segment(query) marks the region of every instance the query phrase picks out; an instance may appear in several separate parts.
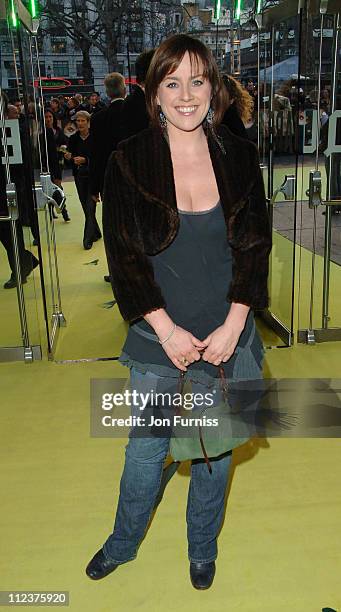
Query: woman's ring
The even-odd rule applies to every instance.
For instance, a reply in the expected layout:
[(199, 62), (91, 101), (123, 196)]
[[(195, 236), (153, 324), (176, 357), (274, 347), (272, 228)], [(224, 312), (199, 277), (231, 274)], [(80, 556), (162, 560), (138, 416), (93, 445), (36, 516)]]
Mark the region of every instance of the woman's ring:
[(181, 361), (182, 361), (183, 365), (186, 366), (190, 363), (188, 361), (184, 356)]

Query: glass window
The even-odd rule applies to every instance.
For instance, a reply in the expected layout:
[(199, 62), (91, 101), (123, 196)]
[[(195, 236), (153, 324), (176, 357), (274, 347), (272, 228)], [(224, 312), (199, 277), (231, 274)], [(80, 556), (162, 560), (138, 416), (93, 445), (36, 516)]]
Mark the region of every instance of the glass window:
[(53, 64), (53, 76), (56, 76), (65, 77), (69, 76), (69, 62), (67, 61), (54, 61)]
[(52, 53), (61, 54), (62, 54), (66, 53), (67, 45), (66, 39), (51, 37), (51, 49)]
[(76, 63), (76, 73), (77, 77), (82, 77), (83, 75), (83, 63), (78, 61)]

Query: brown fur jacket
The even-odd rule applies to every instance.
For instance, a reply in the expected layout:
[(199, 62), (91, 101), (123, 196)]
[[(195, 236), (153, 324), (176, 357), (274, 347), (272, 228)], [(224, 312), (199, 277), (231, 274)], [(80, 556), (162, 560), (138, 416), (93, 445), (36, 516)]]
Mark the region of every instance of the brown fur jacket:
[[(122, 142), (109, 160), (106, 172), (103, 202), (103, 226), (105, 246), (114, 294), (123, 319), (132, 321), (158, 308), (168, 308), (160, 289), (154, 280), (152, 265), (146, 256), (154, 254), (166, 248), (175, 237), (179, 226), (173, 171), (169, 146), (160, 129), (150, 128)], [(227, 300), (245, 304), (258, 310), (268, 306), (267, 280), (269, 255), (271, 248), (271, 235), (262, 178), (260, 170), (257, 149), (251, 142), (233, 135), (224, 125), (217, 129), (217, 139), (209, 131), (207, 135), (210, 154), (225, 218), (227, 233), (233, 256), (233, 279), (230, 287), (226, 287)]]

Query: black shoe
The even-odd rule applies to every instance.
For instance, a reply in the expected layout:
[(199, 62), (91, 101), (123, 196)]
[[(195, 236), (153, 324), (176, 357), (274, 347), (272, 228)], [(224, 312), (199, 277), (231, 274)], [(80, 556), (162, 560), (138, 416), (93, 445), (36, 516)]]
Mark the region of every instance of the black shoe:
[(105, 282), (111, 283), (111, 276), (109, 275), (104, 275), (104, 277), (103, 277)]
[(83, 243), (83, 246), (85, 250), (90, 250), (92, 248), (93, 244), (93, 242), (91, 241), (87, 241)]
[(62, 211), (62, 215), (65, 222), (67, 222), (71, 221), (70, 217), (69, 216), (68, 211), (64, 208)]
[(94, 580), (98, 580), (103, 578), (112, 572), (120, 565), (107, 560), (101, 548), (94, 556), (88, 565), (86, 569), (86, 573), (90, 578)]
[(207, 563), (200, 563), (190, 562), (190, 576), (193, 587), (200, 590), (204, 590), (210, 588), (213, 582), (215, 574), (215, 561)]
[(96, 234), (93, 240), (96, 241), (102, 238), (102, 234)]
[[(17, 285), (16, 279), (14, 275), (11, 275), (10, 279), (4, 283), (3, 287), (5, 288), (3, 289), (8, 289), (15, 288)], [(26, 282), (27, 282), (25, 277), (23, 277), (22, 280), (22, 284), (26, 284)]]
[(33, 246), (38, 246), (38, 240), (35, 238), (32, 243)]

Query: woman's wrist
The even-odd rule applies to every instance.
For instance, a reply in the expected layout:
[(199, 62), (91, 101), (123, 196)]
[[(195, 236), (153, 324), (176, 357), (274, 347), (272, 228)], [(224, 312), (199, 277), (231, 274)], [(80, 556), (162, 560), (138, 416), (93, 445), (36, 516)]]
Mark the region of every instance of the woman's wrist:
[(162, 346), (166, 344), (168, 341), (173, 335), (177, 327), (177, 326), (174, 322), (173, 327), (169, 334), (163, 339), (159, 339), (159, 342)]
[(238, 303), (232, 303), (228, 314), (224, 323), (224, 325), (228, 325), (233, 324), (233, 326), (239, 328), (237, 329), (243, 330), (250, 310), (250, 307), (246, 305)]
[(164, 340), (172, 331), (174, 327), (174, 323), (165, 310), (162, 308), (145, 315), (144, 318), (147, 322), (154, 330), (160, 341), (164, 341)]

